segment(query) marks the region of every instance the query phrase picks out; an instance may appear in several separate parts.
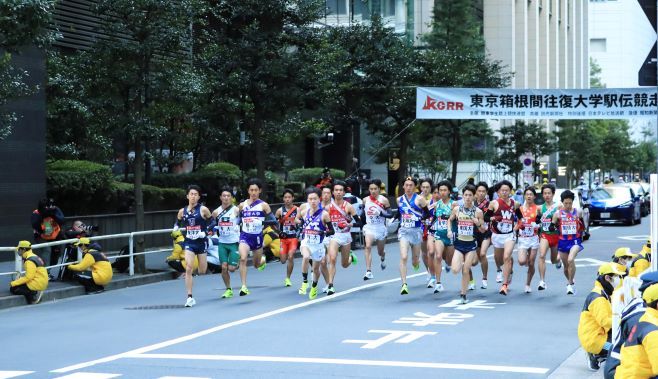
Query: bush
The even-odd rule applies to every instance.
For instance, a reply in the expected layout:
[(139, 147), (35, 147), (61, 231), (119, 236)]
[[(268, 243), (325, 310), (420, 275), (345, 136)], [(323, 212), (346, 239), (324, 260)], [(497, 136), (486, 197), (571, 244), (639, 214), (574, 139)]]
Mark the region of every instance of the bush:
[(241, 172), (238, 166), (227, 162), (216, 162), (206, 165), (197, 171), (201, 173), (211, 172), (222, 176), (228, 181), (234, 182), (241, 179)]
[(100, 164), (88, 161), (63, 160), (57, 161), (49, 161), (46, 166), (47, 182), (47, 186), (50, 191), (57, 196), (68, 193), (76, 193), (82, 195), (93, 194), (108, 188), (113, 178), (110, 167)]
[[(144, 207), (146, 211), (150, 211), (168, 209), (175, 209), (180, 207), (185, 201), (185, 190), (178, 188), (162, 188), (149, 185), (142, 185), (143, 191)], [(113, 182), (111, 187), (112, 191), (112, 195), (108, 202), (120, 213), (134, 211), (134, 184), (130, 183), (117, 182)]]
[[(324, 169), (320, 167), (313, 167), (311, 168), (299, 168), (289, 171), (289, 176), (292, 181), (297, 181), (305, 183), (305, 186), (309, 186), (312, 185), (319, 180)], [(334, 178), (344, 178), (346, 173), (342, 170), (334, 169), (330, 169), (331, 176)]]
[(215, 162), (207, 165), (195, 172), (183, 174), (153, 174), (151, 182), (152, 185), (163, 188), (179, 188), (183, 190), (192, 184), (199, 185), (211, 204), (218, 203), (221, 189), (225, 186), (240, 186), (241, 172), (239, 168), (231, 163), (223, 162)]

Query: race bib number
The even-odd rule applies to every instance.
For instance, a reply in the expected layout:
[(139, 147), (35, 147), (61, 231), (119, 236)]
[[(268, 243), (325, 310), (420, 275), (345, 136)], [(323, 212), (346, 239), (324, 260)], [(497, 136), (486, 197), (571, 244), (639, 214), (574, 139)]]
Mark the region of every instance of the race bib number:
[(193, 240), (198, 239), (202, 237), (202, 234), (201, 236), (202, 231), (200, 226), (188, 226), (186, 229), (186, 238)]
[(534, 228), (532, 224), (528, 223), (525, 223), (523, 224), (524, 228), (519, 230), (521, 236), (524, 237), (530, 237), (534, 236)]
[(577, 234), (577, 223), (574, 221), (562, 221), (561, 226), (561, 234), (564, 235), (573, 235)]
[(502, 233), (509, 233), (511, 232), (513, 228), (513, 224), (511, 220), (501, 220), (498, 224), (497, 226), (498, 230)]
[(448, 220), (447, 219), (439, 218), (437, 221), (437, 230), (447, 230), (448, 222)]
[(288, 234), (290, 234), (294, 232), (292, 226), (288, 225), (284, 225), (282, 229), (283, 233)]
[(243, 219), (244, 223), (244, 231), (248, 233), (257, 233), (262, 231), (262, 222), (260, 219), (256, 218), (245, 218), (247, 219)]
[(305, 242), (309, 245), (317, 245), (322, 243), (321, 235), (317, 231), (313, 230), (306, 230), (305, 233)]
[(463, 220), (459, 220), (458, 223), (458, 234), (462, 236), (473, 236), (474, 230), (474, 225), (472, 221)]
[(224, 221), (225, 220), (218, 222), (218, 234), (221, 236), (228, 236), (233, 233), (234, 229), (234, 224), (228, 220)]
[(552, 223), (550, 219), (548, 220), (542, 220), (542, 230), (545, 231), (549, 231), (550, 227)]
[(403, 214), (401, 218), (401, 227), (406, 228), (414, 228), (416, 225), (417, 217), (411, 214)]

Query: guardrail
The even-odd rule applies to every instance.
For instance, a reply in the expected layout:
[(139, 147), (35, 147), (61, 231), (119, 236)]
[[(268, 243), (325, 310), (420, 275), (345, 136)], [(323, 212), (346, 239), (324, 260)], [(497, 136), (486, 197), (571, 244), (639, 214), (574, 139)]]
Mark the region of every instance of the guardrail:
[[(138, 253), (134, 252), (134, 237), (140, 236), (167, 233), (171, 233), (173, 229), (159, 229), (155, 230), (141, 231), (126, 233), (89, 237), (90, 241), (96, 241), (112, 239), (128, 239), (128, 255), (124, 257), (129, 258), (129, 275), (134, 276), (134, 256), (143, 255), (157, 253), (161, 253), (170, 250), (157, 249), (159, 250), (150, 250)], [(80, 240), (76, 238), (31, 245), (33, 250), (62, 245), (72, 244)], [(0, 276), (7, 275), (17, 275), (22, 272), (22, 258), (16, 254), (15, 263), (15, 271), (0, 273)], [(46, 266), (46, 269), (61, 267), (79, 262), (82, 258), (82, 252), (78, 249), (77, 254), (77, 258), (75, 262), (67, 262), (54, 265)], [(0, 247), (0, 252), (10, 252), (15, 253), (15, 247)], [(116, 259), (122, 256), (118, 254), (107, 256), (108, 259)]]

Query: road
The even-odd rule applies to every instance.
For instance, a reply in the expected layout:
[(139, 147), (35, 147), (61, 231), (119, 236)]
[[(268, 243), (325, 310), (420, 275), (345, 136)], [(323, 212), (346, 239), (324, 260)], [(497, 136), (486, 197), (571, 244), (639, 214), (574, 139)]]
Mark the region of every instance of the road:
[[(410, 272), (410, 295), (399, 295), (398, 244), (386, 246), (388, 267), (384, 272), (374, 266), (375, 280), (363, 282), (363, 252), (358, 250), (359, 264), (346, 269), (339, 266), (335, 285), (338, 292), (332, 297), (320, 296), (312, 302), (296, 293), (300, 281), (299, 262), (295, 269), (293, 287), (283, 288), (284, 266), (271, 262), (263, 272), (249, 270), (250, 296), (219, 299), (224, 288), (218, 275), (195, 278), (197, 306), (187, 309), (181, 307), (186, 297), (182, 280), (170, 281), (0, 311), (0, 328), (5, 348), (0, 358), (0, 378), (293, 378), (357, 377), (362, 378), (399, 378), (408, 375), (439, 378), (543, 378), (549, 375), (578, 348), (577, 325), (580, 310), (595, 278), (598, 264), (608, 260), (617, 247), (626, 246), (638, 251), (649, 233), (649, 219), (644, 217), (643, 224), (630, 227), (609, 225), (592, 229), (592, 237), (577, 260), (576, 296), (566, 296), (563, 274), (549, 264), (547, 272), (548, 290), (537, 292), (535, 277), (531, 294), (523, 293), (525, 275), (523, 267), (515, 266), (515, 277), (508, 297), (498, 295), (491, 263), (489, 289), (469, 293), (470, 304), (457, 305), (459, 280), (457, 276), (444, 274), (445, 292), (437, 295), (425, 287), (426, 274)], [(474, 270), (478, 284), (482, 273), (478, 267)], [(233, 275), (234, 283), (239, 283), (238, 275)], [(588, 373), (583, 361), (583, 376)]]

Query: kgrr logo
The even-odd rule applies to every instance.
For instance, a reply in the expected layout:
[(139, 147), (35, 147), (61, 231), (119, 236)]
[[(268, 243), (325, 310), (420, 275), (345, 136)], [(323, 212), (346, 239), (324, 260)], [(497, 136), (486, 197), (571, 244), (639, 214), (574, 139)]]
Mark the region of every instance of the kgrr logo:
[(429, 96), (427, 96), (426, 101), (422, 109), (425, 110), (463, 110), (463, 103), (459, 102), (445, 101), (432, 98)]

